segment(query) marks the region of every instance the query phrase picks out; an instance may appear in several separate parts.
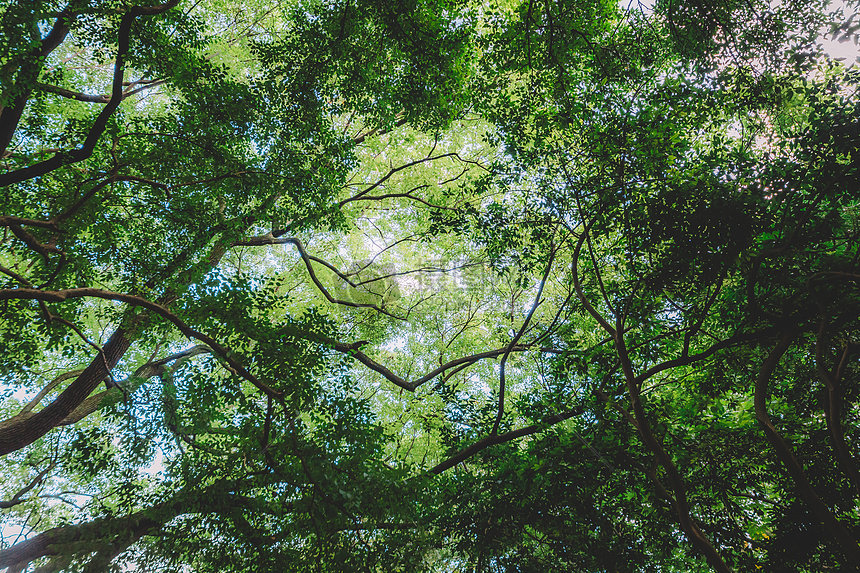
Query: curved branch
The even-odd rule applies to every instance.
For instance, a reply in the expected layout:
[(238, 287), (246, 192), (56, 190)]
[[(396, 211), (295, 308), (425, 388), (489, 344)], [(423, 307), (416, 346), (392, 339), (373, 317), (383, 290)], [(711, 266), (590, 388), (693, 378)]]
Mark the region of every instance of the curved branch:
[(75, 370), (64, 373), (56, 377), (41, 390), (21, 411), (18, 415), (26, 414), (32, 411), (44, 398), (47, 394), (55, 388), (63, 381), (80, 375), (84, 370)]
[(435, 466), (428, 473), (437, 475), (464, 461), (477, 453), (494, 445), (511, 441), (518, 438), (533, 434), (578, 415), (582, 414), (585, 408), (581, 407), (574, 410), (546, 418), (542, 423), (533, 425), (501, 434), (491, 434), (476, 442)]
[(637, 428), (645, 445), (654, 455), (658, 463), (665, 469), (674, 497), (674, 504), (679, 524), (685, 535), (696, 549), (703, 555), (714, 569), (721, 573), (731, 573), (730, 569), (714, 546), (695, 522), (691, 513), (684, 480), (671, 457), (652, 430), (641, 399), (640, 390), (624, 338), (623, 316), (619, 314), (616, 318), (615, 335), (613, 336), (619, 361), (623, 372)]
[(308, 254), (301, 240), (297, 238), (278, 238), (277, 234), (273, 233), (268, 235), (256, 237), (234, 242), (232, 246), (255, 246), (289, 244), (295, 246), (307, 269), (309, 276), (314, 284), (327, 300), (332, 303), (355, 308), (368, 308), (395, 319), (400, 320), (405, 320), (404, 318), (393, 314), (378, 305), (370, 303), (357, 303), (350, 301), (346, 301), (333, 297), (317, 277), (312, 265), (312, 261), (322, 264), (334, 272), (351, 286), (356, 287), (353, 283), (332, 265)]
[(39, 300), (47, 302), (59, 302), (79, 298), (98, 298), (118, 301), (147, 309), (164, 318), (176, 326), (179, 331), (187, 337), (196, 339), (207, 345), (229, 365), (234, 373), (243, 377), (264, 393), (279, 399), (284, 393), (275, 390), (259, 380), (232, 357), (231, 353), (212, 338), (192, 328), (164, 307), (138, 296), (92, 288), (77, 288), (60, 291), (44, 291), (36, 289), (8, 289), (0, 290), (0, 300), (18, 299)]
[[(440, 366), (429, 373), (411, 382), (400, 377), (383, 365), (378, 363), (358, 349), (362, 343), (352, 345), (336, 342), (333, 349), (351, 356), (372, 370), (382, 375), (397, 386), (413, 393), (420, 386), (442, 374), (452, 368), (471, 364), (487, 358), (494, 358), (508, 352), (508, 347), (465, 356), (452, 360)], [(515, 345), (509, 349), (515, 351), (526, 351), (532, 348), (528, 345)]]
[(44, 244), (40, 242), (31, 234), (23, 229), (20, 225), (13, 224), (6, 225), (13, 234), (32, 250), (43, 256), (47, 260), (51, 254), (61, 253), (61, 250), (52, 244)]
[(431, 209), (457, 211), (457, 207), (450, 207), (433, 204), (428, 201), (416, 196), (412, 195), (412, 192), (424, 188), (428, 187), (428, 185), (422, 185), (407, 192), (401, 193), (393, 193), (376, 196), (364, 196), (349, 200), (352, 201), (381, 201), (392, 198), (406, 198), (425, 205)]
[(0, 215), (0, 226), (7, 227), (12, 225), (38, 227), (57, 232), (59, 229), (54, 221), (46, 221), (24, 218), (14, 216)]
[(715, 343), (701, 352), (690, 355), (684, 355), (674, 359), (667, 360), (653, 366), (636, 377), (636, 383), (639, 387), (646, 381), (657, 374), (666, 370), (678, 367), (687, 366), (706, 359), (712, 356), (718, 352), (732, 347), (736, 345), (762, 339), (772, 335), (778, 329), (775, 327), (771, 327), (754, 332), (734, 335), (721, 341)]
[(505, 368), (507, 360), (513, 348), (519, 341), (525, 332), (537, 308), (540, 304), (543, 291), (554, 261), (555, 255), (555, 249), (551, 247), (550, 256), (533, 303), (527, 316), (516, 335), (511, 341), (506, 348), (500, 363), (500, 370), (499, 381), (500, 379), (497, 413), (491, 433), (491, 435), (496, 435), (504, 413), (505, 385)]
[(0, 266), (0, 273), (4, 274), (14, 279), (21, 284), (27, 287), (31, 288), (35, 288), (35, 285), (26, 278), (12, 270), (2, 266)]
[[(97, 116), (86, 137), (82, 146), (75, 150), (56, 153), (53, 157), (30, 166), (0, 175), (0, 187), (4, 187), (12, 184), (42, 176), (62, 166), (84, 161), (91, 156), (97, 143), (105, 129), (109, 119), (117, 109), (122, 100), (123, 82), (126, 55), (129, 49), (131, 26), (133, 21), (140, 16), (147, 16), (160, 14), (177, 5), (180, 0), (170, 0), (161, 5), (132, 7), (123, 17), (119, 26), (117, 55), (115, 61), (111, 95), (103, 110)], [(67, 25), (61, 37), (68, 33)]]

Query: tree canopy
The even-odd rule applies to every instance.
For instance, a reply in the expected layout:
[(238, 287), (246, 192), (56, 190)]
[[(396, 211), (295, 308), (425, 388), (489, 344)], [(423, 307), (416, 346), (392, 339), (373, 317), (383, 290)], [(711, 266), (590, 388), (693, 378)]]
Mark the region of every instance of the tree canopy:
[(658, 0), (654, 5), (585, 0), (171, 0), (153, 5), (115, 0), (5, 0), (0, 3), (0, 476), (0, 568), (12, 572), (96, 571), (769, 572), (852, 571), (860, 564), (860, 106), (858, 70), (822, 53), (822, 37), (857, 43), (854, 8), (807, 0)]

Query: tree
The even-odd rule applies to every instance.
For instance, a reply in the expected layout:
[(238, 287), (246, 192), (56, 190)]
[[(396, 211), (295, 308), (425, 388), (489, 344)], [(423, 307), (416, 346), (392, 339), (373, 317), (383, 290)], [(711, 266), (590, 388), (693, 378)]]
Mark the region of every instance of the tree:
[(857, 390), (853, 386), (858, 348), (858, 75), (818, 53), (819, 29), (850, 39), (853, 18), (810, 2), (687, 2), (626, 9), (613, 2), (230, 2), (219, 0), (132, 5), (110, 0), (7, 2), (2, 17), (0, 123), (3, 249), (0, 253), (4, 418), (0, 425), (3, 472), (1, 566), (9, 571), (200, 570), (652, 571), (849, 570), (860, 562)]

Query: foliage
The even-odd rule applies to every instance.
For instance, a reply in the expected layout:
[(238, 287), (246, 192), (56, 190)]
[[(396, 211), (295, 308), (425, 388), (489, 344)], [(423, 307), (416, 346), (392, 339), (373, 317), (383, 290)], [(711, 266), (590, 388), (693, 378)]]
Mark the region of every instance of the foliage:
[(623, 6), (607, 1), (332, 0), (170, 1), (150, 5), (101, 0), (7, 0), (0, 15), (0, 357), (0, 472), (0, 567), (10, 571), (676, 571), (848, 571), (860, 564), (860, 471), (857, 466), (860, 238), (860, 73), (821, 54), (819, 31), (850, 38), (853, 18), (820, 3), (711, 0)]

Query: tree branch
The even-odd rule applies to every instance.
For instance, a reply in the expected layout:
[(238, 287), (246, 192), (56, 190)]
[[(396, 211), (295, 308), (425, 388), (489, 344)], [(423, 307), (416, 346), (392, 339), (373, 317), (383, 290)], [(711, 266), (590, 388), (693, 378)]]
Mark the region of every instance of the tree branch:
[(587, 238), (588, 230), (586, 229), (580, 237), (574, 250), (571, 263), (571, 273), (575, 291), (579, 300), (583, 305), (586, 310), (610, 336), (615, 337), (615, 330), (610, 324), (592, 305), (585, 295), (578, 273), (578, 262), (581, 250)]
[(35, 414), (22, 418), (13, 417), (0, 423), (0, 456), (22, 448), (38, 439), (55, 427), (86, 399), (105, 378), (130, 346), (131, 342), (126, 335), (128, 331), (118, 328), (103, 347), (103, 355), (93, 360), (75, 380), (50, 404)]
[(844, 436), (841, 420), (842, 415), (841, 408), (842, 399), (839, 385), (844, 366), (848, 359), (852, 347), (851, 343), (846, 344), (839, 362), (833, 374), (828, 370), (824, 362), (823, 351), (823, 340), (826, 328), (826, 321), (822, 319), (816, 338), (815, 347), (815, 359), (818, 372), (827, 392), (824, 406), (825, 418), (834, 451), (839, 462), (853, 486), (856, 497), (860, 498), (860, 474)]
[(523, 335), (527, 328), (535, 312), (541, 301), (541, 297), (555, 258), (555, 250), (551, 245), (549, 260), (547, 264), (536, 295), (530, 310), (527, 316), (516, 335), (511, 341), (506, 348), (500, 363), (499, 388), (499, 395), (496, 416), (492, 430), (490, 435), (496, 435), (504, 413), (505, 387), (505, 369), (506, 363), (511, 351)]
[[(242, 484), (231, 484), (217, 483), (198, 492), (181, 491), (170, 500), (122, 517), (104, 517), (85, 523), (56, 527), (0, 551), (0, 568), (14, 568), (26, 565), (39, 558), (61, 555), (72, 557), (76, 555), (86, 556), (94, 551), (102, 551), (127, 547), (144, 536), (158, 530), (177, 516), (192, 513), (206, 513), (228, 506), (254, 511), (262, 509), (255, 499), (231, 493), (231, 490), (242, 488)], [(285, 504), (278, 507), (278, 511), (293, 512), (293, 504)]]
[(21, 76), (18, 81), (24, 88), (21, 94), (12, 102), (10, 106), (0, 107), (0, 157), (4, 153), (13, 137), (30, 96), (32, 89), (29, 85), (37, 79), (43, 67), (46, 57), (62, 43), (70, 30), (70, 24), (76, 17), (75, 11), (86, 2), (82, 0), (73, 0), (59, 15), (52, 29), (44, 39), (20, 62)]
[(674, 504), (681, 529), (692, 544), (707, 560), (711, 566), (720, 573), (731, 573), (730, 569), (714, 546), (694, 521), (691, 514), (684, 481), (677, 467), (659, 439), (653, 433), (641, 400), (640, 391), (624, 338), (623, 316), (619, 313), (616, 317), (616, 322), (613, 336), (617, 354), (625, 380), (637, 428), (645, 445), (654, 455), (656, 459), (666, 472), (674, 496)]
[(581, 407), (562, 414), (558, 414), (548, 417), (541, 423), (501, 434), (491, 434), (476, 442), (432, 468), (428, 473), (437, 475), (471, 457), (477, 453), (494, 445), (511, 441), (518, 438), (533, 434), (578, 415), (582, 414), (585, 408)]
[(508, 352), (508, 348), (512, 351), (526, 351), (532, 348), (527, 345), (519, 345), (498, 349), (461, 357), (448, 362), (419, 378), (411, 382), (400, 377), (359, 350), (357, 345), (351, 345), (335, 342), (334, 346), (335, 350), (351, 356), (372, 370), (382, 375), (397, 386), (411, 392), (415, 391), (418, 387), (442, 374), (449, 369), (463, 365), (471, 364), (487, 358), (494, 358)]
[(23, 496), (37, 486), (51, 470), (55, 467), (55, 463), (52, 462), (23, 488), (17, 492), (15, 494), (11, 500), (5, 501), (0, 501), (0, 509), (8, 509), (26, 501), (26, 499), (22, 499)]
[(207, 345), (229, 365), (234, 373), (246, 379), (265, 394), (278, 398), (282, 397), (282, 392), (275, 390), (259, 380), (232, 357), (231, 353), (212, 338), (192, 328), (164, 307), (138, 296), (92, 288), (77, 288), (60, 291), (46, 291), (35, 289), (8, 289), (0, 290), (0, 300), (19, 299), (39, 300), (49, 302), (59, 302), (79, 298), (98, 298), (119, 301), (135, 306), (141, 307), (151, 311), (174, 324), (181, 333), (190, 338), (194, 338)]
[(278, 238), (277, 232), (268, 235), (255, 237), (233, 243), (232, 246), (261, 246), (266, 245), (289, 244), (295, 246), (304, 262), (310, 278), (314, 284), (327, 300), (332, 303), (355, 308), (368, 308), (395, 319), (404, 321), (404, 318), (393, 314), (378, 305), (370, 303), (358, 303), (338, 299), (332, 296), (317, 277), (312, 265), (312, 261), (318, 262), (333, 271), (351, 285), (355, 287), (348, 278), (330, 264), (315, 257), (308, 255), (301, 240), (297, 238)]
[(56, 377), (49, 383), (23, 408), (19, 414), (19, 416), (30, 412), (43, 400), (45, 396), (63, 381), (80, 375), (84, 370), (76, 370), (64, 373)]
[(756, 417), (763, 427), (766, 437), (795, 484), (798, 493), (841, 548), (846, 557), (855, 564), (855, 571), (860, 563), (860, 546), (848, 530), (818, 496), (793, 453), (791, 447), (787, 444), (771, 421), (767, 409), (768, 386), (769, 380), (781, 359), (799, 335), (799, 329), (792, 329), (784, 334), (761, 366), (755, 382), (754, 404)]
[(461, 159), (459, 155), (455, 152), (450, 152), (435, 156), (429, 156), (419, 159), (411, 161), (397, 167), (391, 168), (385, 175), (363, 190), (349, 198), (343, 200), (338, 203), (338, 207), (342, 207), (350, 202), (358, 200), (362, 198), (373, 190), (380, 186), (398, 172), (426, 162), (449, 157), (453, 157), (462, 162), (473, 163), (478, 163)]
[[(138, 17), (160, 14), (177, 5), (180, 0), (170, 0), (162, 5), (132, 7), (123, 17), (119, 26), (117, 55), (115, 59), (114, 72), (111, 95), (103, 110), (99, 113), (89, 131), (82, 146), (75, 150), (59, 152), (49, 159), (30, 166), (0, 175), (0, 188), (16, 183), (44, 175), (62, 166), (84, 161), (91, 156), (97, 143), (105, 129), (109, 119), (122, 101), (122, 92), (125, 63), (125, 57), (129, 49), (130, 34), (132, 22)], [(63, 36), (69, 31), (66, 26)], [(2, 134), (0, 134), (0, 145), (2, 145)]]
[(375, 128), (363, 134), (358, 134), (351, 139), (355, 145), (359, 145), (369, 138), (378, 135), (384, 135), (391, 132), (395, 128), (402, 126), (406, 123), (406, 118), (400, 114), (401, 116), (396, 120), (391, 129), (383, 129)]
[(110, 95), (102, 94), (97, 95), (93, 94), (85, 94), (80, 92), (76, 92), (68, 89), (57, 86), (41, 83), (37, 83), (36, 87), (42, 91), (55, 94), (66, 98), (84, 102), (95, 103), (108, 103), (110, 100)]
[(133, 392), (146, 380), (155, 376), (160, 376), (166, 371), (166, 367), (170, 362), (184, 360), (196, 355), (212, 352), (210, 348), (204, 345), (196, 345), (189, 349), (158, 360), (149, 362), (139, 367), (129, 379), (118, 381), (116, 387), (110, 388), (87, 398), (68, 416), (60, 422), (57, 426), (65, 426), (74, 424), (98, 410), (116, 403), (123, 399), (125, 392)]

